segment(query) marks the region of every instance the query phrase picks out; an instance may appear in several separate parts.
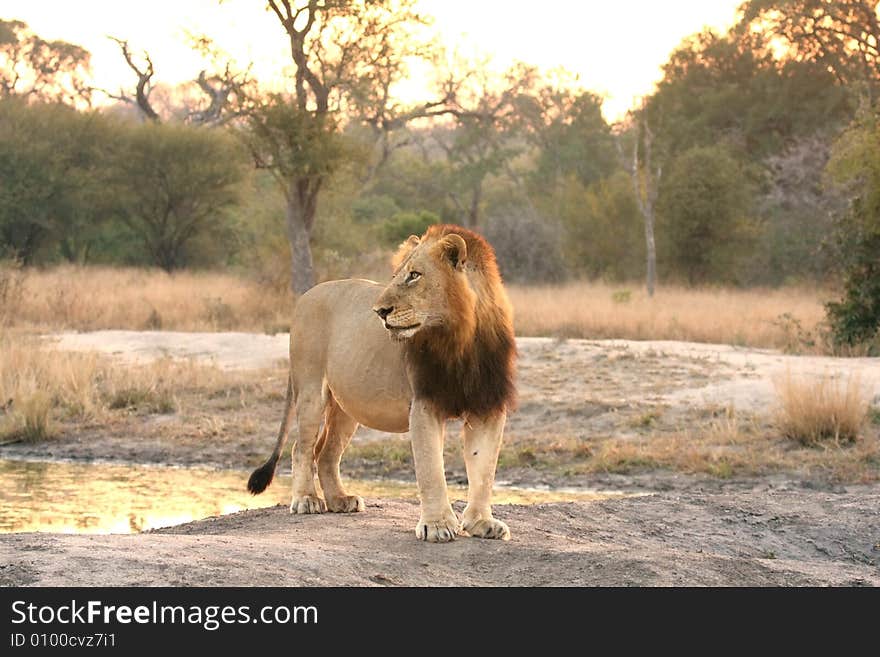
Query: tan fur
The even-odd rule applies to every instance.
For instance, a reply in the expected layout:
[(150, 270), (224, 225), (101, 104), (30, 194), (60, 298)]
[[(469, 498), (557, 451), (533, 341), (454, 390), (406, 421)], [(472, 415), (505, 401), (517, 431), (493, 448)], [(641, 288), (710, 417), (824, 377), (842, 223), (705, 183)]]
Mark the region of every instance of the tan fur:
[(413, 236), (403, 243), (393, 261), (395, 271), (387, 287), (365, 280), (334, 281), (316, 286), (297, 301), (291, 332), (290, 366), (290, 394), (276, 449), (265, 465), (252, 474), (249, 489), (259, 493), (271, 480), (295, 408), (298, 436), (293, 451), (293, 513), (363, 510), (363, 500), (344, 491), (339, 476), (339, 460), (358, 424), (389, 432), (411, 431), (415, 466), (423, 508), (415, 534), (427, 541), (451, 541), (462, 527), (447, 498), (442, 456), (445, 421), (452, 416), (466, 419), (467, 469), (470, 483), (469, 502), (464, 515), (464, 529), (474, 535), (491, 538), (509, 538), (509, 529), (491, 516), (491, 489), (507, 410), (513, 403), (514, 347), (511, 312), (490, 246), (479, 235), (455, 226), (434, 226), (421, 238)]

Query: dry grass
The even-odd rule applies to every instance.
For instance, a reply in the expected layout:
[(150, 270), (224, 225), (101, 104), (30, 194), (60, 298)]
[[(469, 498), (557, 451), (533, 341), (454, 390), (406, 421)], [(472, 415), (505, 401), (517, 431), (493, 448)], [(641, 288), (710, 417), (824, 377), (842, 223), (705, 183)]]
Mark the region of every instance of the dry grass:
[[(552, 479), (603, 473), (633, 475), (672, 472), (726, 479), (760, 477), (777, 474), (791, 477), (842, 483), (875, 483), (880, 481), (880, 436), (874, 431), (852, 445), (827, 444), (823, 450), (794, 443), (753, 417), (740, 418), (731, 411), (702, 425), (675, 431), (659, 431), (646, 435), (597, 436), (586, 439), (573, 436), (537, 435), (506, 437), (498, 460), (499, 478), (504, 479), (512, 471), (544, 472)], [(377, 441), (352, 445), (345, 454), (346, 467), (371, 476), (411, 476), (412, 458), (409, 443), (395, 437)], [(460, 446), (457, 440), (447, 440), (444, 453), (447, 470), (464, 472)]]
[(855, 442), (867, 420), (869, 407), (866, 394), (857, 376), (851, 376), (844, 381), (826, 375), (817, 380), (796, 379), (789, 374), (774, 382), (780, 403), (777, 413), (777, 423), (783, 435), (805, 445), (815, 445), (829, 441), (837, 444)]
[(112, 362), (93, 353), (77, 353), (58, 351), (48, 348), (32, 337), (0, 331), (0, 441), (35, 441), (55, 436), (58, 421), (75, 421), (81, 426), (104, 421), (114, 412), (137, 413), (172, 413), (178, 410), (177, 394), (180, 390), (225, 385), (228, 375), (217, 368), (181, 361), (162, 360), (148, 365), (134, 367)]
[(24, 273), (20, 264), (16, 261), (0, 260), (0, 329), (10, 324), (15, 320), (17, 309), (21, 307), (23, 299), (23, 291)]
[(634, 474), (666, 471), (705, 475), (719, 478), (756, 477), (777, 473), (846, 483), (870, 483), (880, 481), (880, 438), (877, 431), (866, 432), (861, 440), (849, 445), (828, 445), (824, 450), (792, 442), (755, 417), (740, 417), (730, 408), (722, 415), (698, 426), (672, 431), (658, 431), (648, 435), (597, 437), (586, 439), (532, 436), (512, 440), (503, 446), (499, 462), (500, 467), (523, 467), (553, 470), (566, 476), (594, 473)]
[(168, 274), (160, 270), (124, 268), (61, 266), (45, 270), (27, 270), (23, 283), (22, 295), (15, 316), (16, 326), (48, 330), (68, 329), (81, 330), (113, 329), (205, 331), (236, 330), (273, 333), (287, 330), (292, 304), (290, 295), (285, 291), (228, 274), (213, 272), (180, 272)]
[[(640, 284), (614, 285), (581, 282), (552, 287), (508, 287), (515, 310), (517, 334), (525, 336), (675, 340), (721, 343), (799, 351), (819, 351), (825, 348), (818, 331), (824, 316), (822, 301), (831, 295), (804, 288), (738, 290), (726, 288), (694, 289), (662, 286), (653, 299), (647, 298)], [(293, 303), (285, 288), (218, 272), (181, 272), (169, 275), (162, 271), (122, 268), (63, 266), (46, 270), (28, 270), (23, 274), (9, 268), (10, 302), (1, 305), (16, 326), (42, 330), (86, 330), (109, 329), (209, 331), (232, 330), (273, 333), (287, 330)]]
[(814, 289), (794, 288), (741, 290), (728, 288), (693, 289), (663, 286), (650, 299), (640, 286), (613, 286), (601, 283), (574, 283), (555, 287), (529, 287), (511, 286), (509, 291), (515, 310), (517, 335), (546, 335), (575, 338), (610, 338), (644, 340), (678, 340), (783, 349), (791, 351), (813, 351), (822, 347), (816, 337), (817, 329), (824, 317), (823, 296)]
[[(528, 471), (527, 479), (537, 472), (545, 473), (550, 479), (567, 479), (599, 473), (651, 476), (671, 472), (725, 479), (749, 478), (780, 474), (792, 477), (839, 483), (874, 483), (880, 481), (880, 433), (873, 429), (854, 444), (828, 445), (823, 449), (801, 445), (781, 436), (775, 428), (757, 416), (736, 413), (732, 407), (726, 407), (705, 421), (672, 430), (657, 430), (649, 434), (578, 437), (571, 435), (536, 434), (506, 436), (498, 460), (499, 478), (504, 479), (513, 471)], [(351, 445), (345, 456), (346, 467), (375, 476), (411, 476), (412, 460), (409, 442), (394, 438)], [(447, 440), (444, 451), (447, 470), (465, 472), (459, 440)]]

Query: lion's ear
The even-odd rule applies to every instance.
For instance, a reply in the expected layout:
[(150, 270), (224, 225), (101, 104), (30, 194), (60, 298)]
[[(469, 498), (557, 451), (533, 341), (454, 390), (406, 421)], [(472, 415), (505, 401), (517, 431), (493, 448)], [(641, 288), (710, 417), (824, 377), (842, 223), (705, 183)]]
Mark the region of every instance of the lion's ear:
[(440, 240), (438, 244), (444, 257), (449, 260), (453, 267), (457, 269), (462, 270), (467, 259), (467, 246), (465, 240), (459, 235), (454, 233), (450, 233)]
[(397, 270), (406, 258), (420, 242), (420, 237), (416, 235), (410, 235), (405, 241), (401, 243), (392, 259), (392, 270)]

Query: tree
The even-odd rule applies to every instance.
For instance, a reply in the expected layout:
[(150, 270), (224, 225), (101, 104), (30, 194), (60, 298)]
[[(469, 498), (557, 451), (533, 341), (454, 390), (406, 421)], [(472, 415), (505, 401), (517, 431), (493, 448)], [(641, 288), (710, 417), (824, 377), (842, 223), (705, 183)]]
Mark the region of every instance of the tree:
[(602, 99), (592, 92), (577, 92), (566, 86), (544, 85), (532, 93), (523, 93), (516, 101), (517, 118), (527, 139), (537, 150), (537, 162), (531, 175), (534, 187), (545, 188), (553, 186), (566, 175), (574, 174), (585, 187), (611, 174), (617, 167), (614, 139), (611, 129), (601, 113)]
[(814, 280), (823, 280), (834, 267), (833, 256), (825, 246), (833, 228), (833, 218), (840, 215), (845, 206), (843, 195), (832, 185), (823, 184), (823, 175), (829, 160), (834, 139), (825, 134), (820, 133), (792, 140), (785, 149), (762, 160), (761, 165), (766, 173), (755, 206), (759, 216), (763, 221), (761, 241), (755, 252), (751, 267), (754, 276), (747, 283), (760, 282), (775, 285), (805, 277)]
[(254, 92), (254, 81), (250, 75), (250, 67), (241, 71), (215, 46), (212, 40), (205, 36), (191, 36), (192, 45), (202, 56), (210, 61), (210, 68), (202, 69), (193, 82), (177, 89), (176, 101), (170, 108), (155, 104), (153, 96), (156, 86), (154, 82), (155, 70), (153, 62), (148, 52), (143, 50), (139, 58), (135, 56), (128, 41), (114, 37), (108, 37), (116, 42), (127, 65), (137, 79), (133, 93), (121, 87), (118, 92), (100, 90), (109, 97), (136, 107), (143, 120), (159, 122), (174, 118), (188, 124), (200, 126), (221, 126), (245, 114)]
[(251, 136), (249, 141), (258, 166), (271, 170), (286, 198), (286, 222), (291, 255), (291, 288), (300, 295), (315, 283), (310, 241), (317, 213), (320, 195), (329, 177), (338, 167), (345, 152), (339, 136), (345, 112), (353, 119), (366, 107), (373, 107), (372, 121), (382, 135), (418, 114), (431, 114), (431, 104), (422, 105), (422, 113), (392, 106), (388, 88), (405, 73), (404, 59), (410, 51), (407, 45), (411, 28), (425, 22), (414, 10), (414, 0), (305, 0), (297, 4), (287, 0), (268, 0), (268, 9), (274, 13), (287, 36), (294, 70), (294, 87), (290, 95), (272, 94), (250, 114)]
[(746, 163), (751, 176), (762, 183), (753, 186), (754, 202), (748, 213), (755, 219), (752, 227), (763, 232), (750, 259), (747, 276), (738, 278), (739, 282), (779, 283), (788, 278), (821, 277), (824, 261), (816, 255), (828, 227), (828, 210), (836, 204), (835, 195), (819, 185), (824, 156), (835, 136), (851, 119), (854, 105), (850, 91), (819, 61), (795, 57), (778, 47), (782, 41), (765, 32), (757, 22), (746, 29), (742, 25), (724, 35), (706, 31), (688, 37), (673, 51), (664, 67), (664, 76), (653, 95), (645, 100), (643, 115), (656, 135), (652, 158), (667, 171), (674, 160), (693, 148), (721, 146), (738, 162)]
[(317, 114), (300, 108), (281, 95), (270, 95), (255, 111), (248, 115), (248, 128), (245, 138), (258, 169), (267, 170), (272, 176), (284, 194), (286, 211), (286, 226), (291, 258), (291, 287), (295, 294), (302, 294), (315, 284), (315, 280), (310, 241), (316, 217), (319, 194), (326, 180), (336, 171), (342, 160), (345, 144), (337, 129), (334, 116)]
[(880, 11), (876, 0), (751, 0), (742, 6), (743, 14), (736, 31), (741, 35), (763, 34), (763, 48), (782, 53), (782, 58), (803, 62), (812, 62), (833, 73), (842, 84), (861, 83), (872, 103), (876, 98), (880, 85)]
[(106, 177), (109, 144), (114, 141), (110, 120), (95, 112), (81, 113), (61, 104), (27, 103), (23, 98), (0, 99), (0, 250), (9, 251), (31, 265), (40, 252), (58, 246), (63, 256), (73, 261), (84, 261), (100, 227), (116, 210), (116, 198), (107, 192)]
[(846, 90), (837, 84), (833, 75), (816, 62), (777, 59), (772, 51), (762, 49), (750, 40), (732, 33), (721, 35), (706, 31), (687, 38), (673, 52), (663, 68), (664, 75), (655, 93), (645, 101), (644, 115), (658, 136), (656, 147), (659, 162), (695, 146), (707, 146), (723, 142), (746, 157), (757, 159), (775, 154), (792, 140), (837, 126), (845, 126), (852, 116), (851, 104)]
[(23, 21), (9, 21), (0, 19), (0, 99), (16, 97), (47, 102), (58, 102), (73, 105), (89, 105), (91, 90), (88, 85), (90, 53), (79, 46), (62, 41), (47, 41), (34, 34)]
[(459, 75), (461, 79), (455, 79), (452, 74), (444, 79), (449, 80), (447, 95), (452, 105), (447, 111), (455, 117), (455, 126), (436, 126), (431, 134), (435, 142), (443, 151), (450, 166), (448, 195), (456, 207), (460, 223), (475, 229), (480, 224), (485, 183), (490, 176), (511, 172), (509, 165), (512, 158), (522, 149), (522, 145), (517, 145), (512, 137), (516, 122), (518, 100), (534, 87), (537, 73), (536, 68), (517, 63), (498, 78), (492, 75), (485, 61), (482, 65)]
[(856, 345), (873, 342), (872, 350), (875, 354), (880, 348), (877, 338), (880, 334), (880, 125), (876, 116), (864, 116), (842, 136), (835, 145), (828, 169), (831, 179), (848, 191), (851, 206), (840, 218), (835, 237), (841, 254), (840, 268), (844, 276), (844, 294), (841, 300), (827, 304), (826, 308), (835, 342), (841, 345)]
[(753, 193), (746, 170), (723, 145), (706, 147), (695, 147), (680, 154), (673, 161), (658, 198), (657, 211), (663, 229), (661, 233), (663, 250), (667, 255), (669, 267), (684, 276), (691, 285), (723, 280), (734, 280), (736, 258), (743, 256)]
[(632, 140), (631, 157), (627, 160), (622, 147), (620, 134), (616, 143), (622, 166), (630, 176), (637, 205), (642, 216), (645, 240), (646, 268), (646, 289), (649, 297), (653, 297), (656, 285), (655, 205), (658, 197), (662, 168), (652, 162), (654, 136), (644, 115), (637, 116), (632, 131)]
[(170, 272), (183, 266), (186, 262), (188, 245), (198, 236), (221, 226), (227, 210), (237, 202), (240, 183), (244, 175), (243, 155), (237, 142), (230, 136), (218, 131), (209, 131), (178, 124), (145, 123), (126, 127), (118, 138), (114, 165), (115, 177), (115, 192), (121, 196), (127, 210), (122, 219), (140, 239), (154, 264)]
[(617, 170), (614, 174), (600, 179), (585, 188), (577, 177), (570, 175), (564, 180), (555, 203), (566, 234), (563, 242), (570, 266), (576, 271), (591, 278), (603, 278), (624, 281), (632, 280), (645, 264), (644, 220), (634, 195), (631, 178), (622, 170)]

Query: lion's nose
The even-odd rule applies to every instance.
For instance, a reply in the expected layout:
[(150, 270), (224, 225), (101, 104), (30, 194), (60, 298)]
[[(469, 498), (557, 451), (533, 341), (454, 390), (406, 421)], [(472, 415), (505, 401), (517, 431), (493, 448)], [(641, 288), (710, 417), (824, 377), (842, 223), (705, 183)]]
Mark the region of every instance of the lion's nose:
[(387, 318), (387, 316), (393, 312), (394, 308), (392, 307), (377, 307), (373, 309), (379, 316), (383, 321)]

